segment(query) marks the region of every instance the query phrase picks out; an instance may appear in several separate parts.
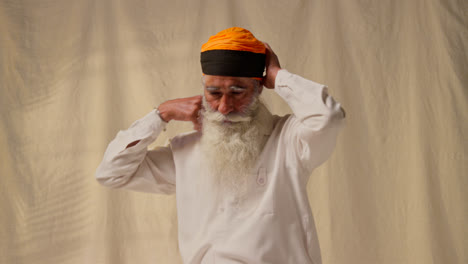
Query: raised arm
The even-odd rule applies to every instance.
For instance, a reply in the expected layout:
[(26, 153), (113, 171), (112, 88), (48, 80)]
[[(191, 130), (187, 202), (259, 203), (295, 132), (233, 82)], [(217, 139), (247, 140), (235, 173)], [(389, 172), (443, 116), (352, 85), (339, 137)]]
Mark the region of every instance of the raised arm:
[(289, 146), (287, 162), (294, 163), (305, 169), (310, 170), (318, 166), (328, 159), (332, 152), (339, 132), (344, 123), (345, 113), (340, 104), (329, 94), (327, 86), (308, 80), (300, 76), (290, 73), (286, 70), (281, 68), (277, 57), (272, 50), (269, 45), (265, 43), (267, 50), (267, 59), (266, 63), (267, 69), (264, 84), (267, 88), (273, 88), (288, 104), (291, 108), (294, 114), (289, 117), (284, 126), (282, 133), (283, 143)]
[(175, 192), (175, 172), (172, 154), (170, 147), (161, 147), (154, 150), (148, 151), (148, 147), (157, 137), (164, 128), (166, 124), (158, 115), (154, 110), (135, 122), (127, 130), (119, 131), (115, 138), (111, 141), (106, 150), (103, 159), (96, 171), (95, 176), (98, 182), (107, 187), (114, 188), (119, 188), (145, 192), (169, 194)]
[(172, 151), (170, 147), (160, 147), (154, 150), (147, 151), (148, 146), (154, 142), (169, 120), (176, 120), (189, 121), (193, 122), (195, 129), (200, 129), (200, 125), (198, 122), (198, 113), (201, 108), (202, 96), (192, 96), (194, 97), (183, 98), (166, 101), (158, 107), (159, 114), (154, 110), (135, 122), (126, 130), (119, 132), (116, 137), (109, 145), (104, 155), (103, 159), (96, 172), (96, 178), (102, 185), (113, 188), (120, 188), (146, 192), (171, 194), (175, 191), (175, 168)]

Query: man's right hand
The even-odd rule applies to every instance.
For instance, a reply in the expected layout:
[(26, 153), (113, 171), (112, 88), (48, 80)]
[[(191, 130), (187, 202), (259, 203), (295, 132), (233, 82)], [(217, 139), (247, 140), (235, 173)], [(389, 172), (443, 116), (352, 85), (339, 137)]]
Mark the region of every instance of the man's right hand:
[(202, 108), (202, 96), (201, 95), (185, 98), (181, 98), (167, 101), (158, 106), (161, 118), (166, 122), (173, 120), (186, 121), (191, 121), (194, 125), (194, 129), (200, 131), (201, 129), (201, 123), (199, 119), (199, 112)]

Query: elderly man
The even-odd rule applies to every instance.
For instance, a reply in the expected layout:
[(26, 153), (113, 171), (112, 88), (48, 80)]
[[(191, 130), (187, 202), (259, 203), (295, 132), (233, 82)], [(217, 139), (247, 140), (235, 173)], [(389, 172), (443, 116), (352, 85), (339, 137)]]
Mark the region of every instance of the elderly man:
[[(180, 252), (185, 263), (247, 263), (256, 264), (321, 263), (320, 249), (315, 228), (314, 220), (307, 197), (306, 185), (312, 170), (324, 162), (332, 153), (338, 133), (344, 122), (344, 110), (329, 94), (326, 86), (305, 79), (280, 68), (279, 60), (268, 44), (259, 41), (247, 30), (235, 27), (224, 30), (213, 36), (202, 46), (201, 59), (205, 95), (166, 101), (124, 131), (120, 131), (108, 147), (96, 174), (97, 181), (106, 186), (146, 192), (172, 194), (176, 192)], [(195, 131), (175, 136), (168, 146), (151, 150), (147, 149), (171, 120), (192, 121)], [(263, 87), (275, 90), (288, 104), (295, 114), (280, 117), (271, 114), (259, 98)]]

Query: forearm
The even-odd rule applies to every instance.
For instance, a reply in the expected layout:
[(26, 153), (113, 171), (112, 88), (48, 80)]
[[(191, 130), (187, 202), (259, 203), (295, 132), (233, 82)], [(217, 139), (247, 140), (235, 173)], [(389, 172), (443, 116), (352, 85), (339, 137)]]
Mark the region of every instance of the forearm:
[(289, 163), (293, 164), (298, 161), (309, 172), (327, 160), (333, 151), (337, 137), (344, 123), (344, 112), (339, 103), (334, 100), (329, 94), (326, 86), (303, 78), (297, 75), (292, 74), (282, 69), (278, 74), (275, 87), (276, 92), (288, 103), (294, 113), (287, 121), (283, 130), (284, 136), (284, 144), (290, 147), (289, 155), (287, 157)]
[(327, 86), (308, 80), (300, 76), (290, 73), (286, 70), (283, 69), (278, 72), (275, 82), (275, 91), (286, 101), (293, 111), (296, 118), (304, 125), (313, 130), (317, 131), (330, 124), (330, 122), (340, 122), (345, 116), (344, 110), (341, 108), (341, 104), (337, 102), (329, 95)]
[(147, 152), (147, 148), (151, 143), (155, 141), (157, 137), (164, 128), (166, 124), (153, 110), (142, 118), (134, 122), (127, 130), (119, 131), (115, 138), (111, 141), (106, 150), (103, 159), (96, 172), (96, 179), (102, 184), (109, 187), (118, 187), (128, 182), (130, 178), (137, 170), (146, 157)]

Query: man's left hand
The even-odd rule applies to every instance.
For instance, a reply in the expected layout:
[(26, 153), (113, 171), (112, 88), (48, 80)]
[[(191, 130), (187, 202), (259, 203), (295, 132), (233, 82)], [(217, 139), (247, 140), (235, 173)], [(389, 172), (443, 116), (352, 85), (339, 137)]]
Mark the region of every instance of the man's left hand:
[(266, 42), (263, 42), (265, 46), (266, 50), (266, 60), (265, 64), (266, 68), (266, 74), (263, 78), (262, 84), (267, 88), (272, 89), (274, 89), (275, 85), (275, 80), (278, 72), (281, 68), (278, 57), (277, 56)]

